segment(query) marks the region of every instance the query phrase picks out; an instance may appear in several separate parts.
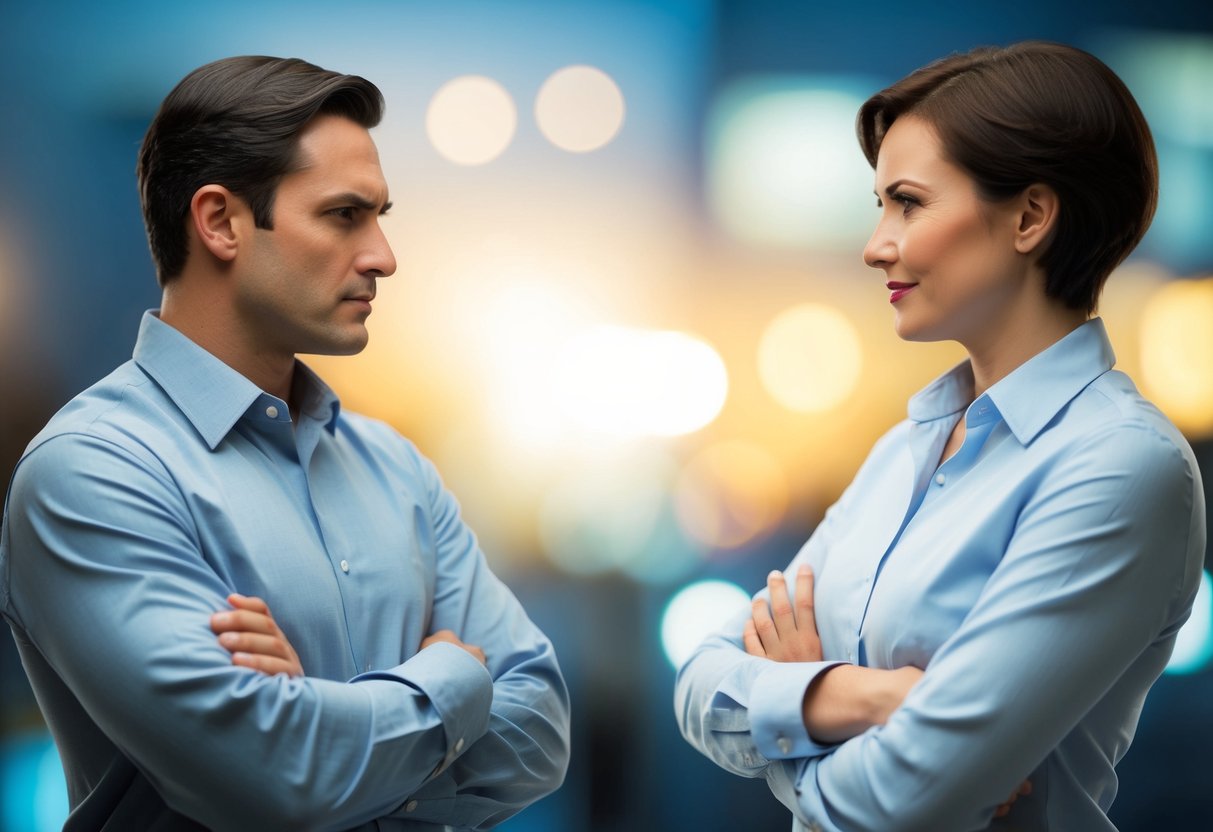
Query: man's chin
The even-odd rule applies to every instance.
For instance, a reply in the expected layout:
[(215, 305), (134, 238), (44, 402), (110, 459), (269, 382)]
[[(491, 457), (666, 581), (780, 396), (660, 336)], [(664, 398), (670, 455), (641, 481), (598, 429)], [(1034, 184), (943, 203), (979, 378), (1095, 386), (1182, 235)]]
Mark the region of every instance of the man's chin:
[(346, 356), (355, 355), (363, 351), (369, 343), (369, 335), (365, 330), (358, 336), (352, 336), (342, 339), (334, 339), (310, 345), (308, 349), (297, 350), (299, 354), (330, 356)]

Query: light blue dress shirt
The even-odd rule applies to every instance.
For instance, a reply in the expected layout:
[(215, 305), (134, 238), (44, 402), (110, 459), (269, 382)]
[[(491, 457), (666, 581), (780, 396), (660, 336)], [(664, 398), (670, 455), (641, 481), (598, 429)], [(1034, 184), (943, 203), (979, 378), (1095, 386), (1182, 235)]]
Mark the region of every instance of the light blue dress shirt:
[[(133, 360), (72, 400), (30, 444), (12, 479), (0, 544), (0, 602), (64, 762), (73, 812), (66, 829), (195, 829), (185, 818), (218, 830), (349, 829), (411, 830), (491, 825), (555, 789), (563, 779), (569, 752), (569, 701), (551, 644), (494, 574), (431, 463), (388, 426), (341, 410), (335, 394), (301, 364), (297, 365), (298, 423), (293, 426), (288, 408), (150, 313), (144, 316)], [(232, 591), (263, 597), (300, 657), (306, 676), (292, 679), (233, 666), (208, 624)], [(485, 650), (488, 669), (463, 649), (443, 642), (418, 651), (422, 638), (442, 628)]]
[[(852, 483), (787, 569), (790, 589), (801, 562), (814, 568), (816, 618), (826, 662), (783, 664), (745, 654), (741, 635), (745, 614), (702, 644), (677, 677), (676, 710), (685, 737), (720, 766), (743, 776), (765, 776), (774, 794), (794, 812), (795, 828), (817, 830), (1111, 830), (1106, 813), (1117, 792), (1115, 765), (1129, 747), (1147, 691), (1161, 673), (1195, 597), (1205, 548), (1205, 508), (1199, 470), (1184, 438), (1118, 371), (1101, 320), (1080, 327), (972, 400), (974, 381), (967, 361), (912, 398), (907, 418), (879, 441)], [(839, 662), (889, 669), (912, 665), (927, 672), (887, 723), (833, 747), (811, 741), (801, 719), (803, 693), (816, 674)], [(991, 814), (1026, 777), (1035, 789), (997, 822)], [(944, 445), (960, 417), (965, 419), (965, 439), (959, 451), (939, 466)]]

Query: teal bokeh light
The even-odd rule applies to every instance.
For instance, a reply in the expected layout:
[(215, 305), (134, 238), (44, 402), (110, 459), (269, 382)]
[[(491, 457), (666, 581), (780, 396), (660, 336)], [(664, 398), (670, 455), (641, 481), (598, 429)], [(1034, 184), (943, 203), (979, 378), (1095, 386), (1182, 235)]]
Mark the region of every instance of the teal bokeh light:
[(1206, 669), (1213, 658), (1213, 581), (1208, 571), (1204, 571), (1190, 617), (1178, 635), (1172, 656), (1165, 670), (1166, 674), (1190, 674)]

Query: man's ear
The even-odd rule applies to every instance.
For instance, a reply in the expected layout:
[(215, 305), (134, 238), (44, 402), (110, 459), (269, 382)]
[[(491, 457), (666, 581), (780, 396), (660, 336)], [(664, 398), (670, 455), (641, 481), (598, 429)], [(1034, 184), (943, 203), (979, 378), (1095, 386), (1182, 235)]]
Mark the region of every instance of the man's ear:
[(1040, 182), (1029, 186), (1018, 196), (1018, 226), (1015, 236), (1015, 247), (1018, 252), (1024, 254), (1043, 251), (1042, 245), (1049, 239), (1058, 221), (1059, 199), (1053, 188)]
[(220, 261), (229, 262), (235, 258), (246, 225), (251, 225), (250, 210), (244, 201), (221, 185), (209, 184), (198, 189), (190, 201), (190, 219), (194, 233), (201, 245)]

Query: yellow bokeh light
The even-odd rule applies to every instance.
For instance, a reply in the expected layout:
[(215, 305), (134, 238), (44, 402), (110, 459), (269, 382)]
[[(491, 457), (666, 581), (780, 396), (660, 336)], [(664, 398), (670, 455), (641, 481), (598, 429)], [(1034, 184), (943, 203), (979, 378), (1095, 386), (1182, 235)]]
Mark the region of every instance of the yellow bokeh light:
[(1148, 301), (1141, 317), (1141, 363), (1143, 382), (1147, 395), (1189, 436), (1213, 434), (1213, 278), (1198, 281), (1182, 280), (1166, 283)]
[(862, 366), (862, 347), (857, 329), (842, 312), (832, 307), (816, 304), (805, 304), (784, 311), (773, 320), (762, 336), (758, 352), (759, 375), (765, 388), (776, 400), (789, 409), (800, 412), (818, 412), (830, 410), (846, 400), (858, 383)]
[(711, 422), (721, 410), (728, 390), (727, 373), (722, 359), (711, 346), (688, 335), (671, 331), (652, 331), (606, 326), (594, 328), (574, 338), (564, 348), (557, 367), (555, 387), (560, 393), (562, 409), (573, 424), (585, 431), (626, 436), (676, 436), (696, 431)]
[(540, 130), (553, 144), (567, 151), (581, 153), (596, 150), (608, 144), (618, 133), (623, 123), (625, 112), (624, 97), (613, 79), (604, 72), (591, 66), (573, 65), (556, 71), (545, 81), (538, 94), (535, 106), (535, 115)]
[(473, 166), (484, 164), (498, 157), (512, 141), (517, 125), (516, 107), (509, 93), (495, 80), (482, 76), (460, 76), (443, 85), (431, 99), (426, 116), (426, 130), (432, 144), (441, 155), (457, 164)]
[(789, 497), (789, 488), (784, 471), (771, 454), (759, 446), (742, 440), (732, 440), (710, 446), (691, 459), (682, 471), (676, 487), (675, 500), (679, 523), (687, 535), (709, 546), (724, 549), (737, 548), (773, 528), (785, 513)]

